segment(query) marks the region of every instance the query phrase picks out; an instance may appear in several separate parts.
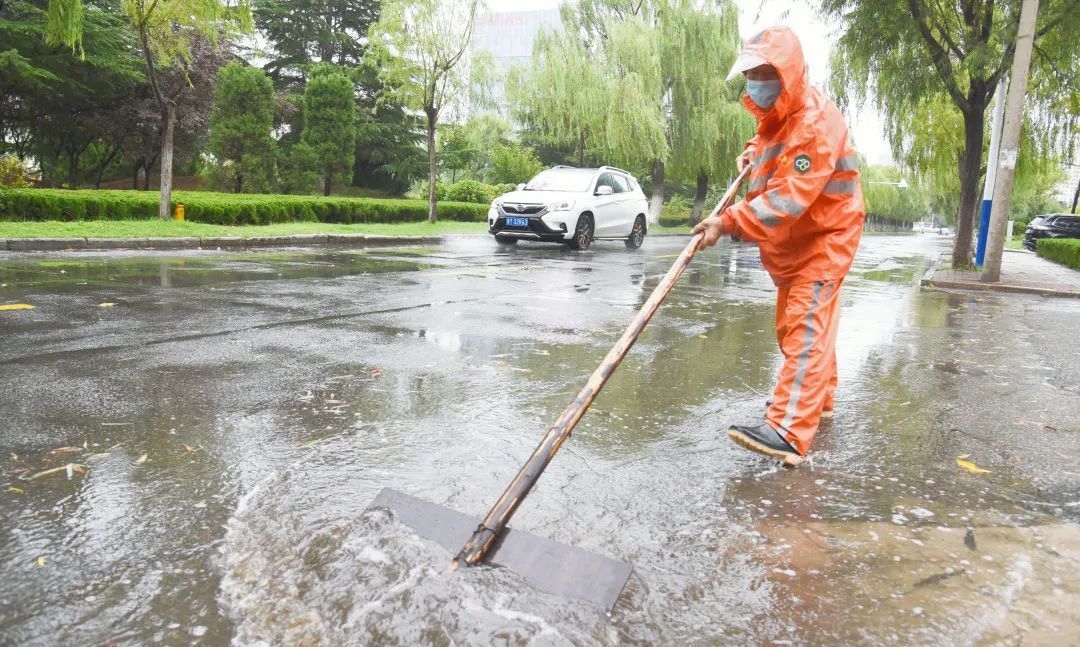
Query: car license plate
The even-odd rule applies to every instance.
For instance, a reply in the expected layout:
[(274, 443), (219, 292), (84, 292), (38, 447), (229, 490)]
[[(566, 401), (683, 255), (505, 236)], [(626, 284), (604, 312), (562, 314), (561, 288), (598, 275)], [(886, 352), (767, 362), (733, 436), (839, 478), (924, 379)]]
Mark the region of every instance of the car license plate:
[(514, 227), (528, 227), (529, 219), (521, 217), (508, 217), (506, 220), (507, 226)]

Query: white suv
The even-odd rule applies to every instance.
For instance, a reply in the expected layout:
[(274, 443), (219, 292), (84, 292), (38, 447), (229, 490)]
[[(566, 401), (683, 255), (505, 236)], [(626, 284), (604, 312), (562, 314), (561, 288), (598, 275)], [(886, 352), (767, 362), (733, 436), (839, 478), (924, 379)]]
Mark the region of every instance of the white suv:
[(517, 189), (496, 199), (488, 212), (489, 231), (500, 245), (512, 245), (523, 239), (565, 243), (575, 249), (586, 250), (593, 240), (613, 239), (624, 240), (628, 249), (640, 248), (646, 234), (646, 217), (648, 201), (637, 182), (627, 171), (607, 166), (591, 169), (557, 166), (540, 173), (527, 184), (519, 185)]

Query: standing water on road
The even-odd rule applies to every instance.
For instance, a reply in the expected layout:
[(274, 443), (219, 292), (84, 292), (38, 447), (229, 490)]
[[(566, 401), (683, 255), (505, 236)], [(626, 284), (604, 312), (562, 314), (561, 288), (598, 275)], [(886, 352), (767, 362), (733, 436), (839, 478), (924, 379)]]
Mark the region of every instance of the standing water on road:
[(843, 290), (836, 416), (816, 439), (812, 463), (789, 472), (726, 441), (727, 425), (760, 419), (780, 360), (773, 334), (773, 288), (751, 246), (724, 245), (700, 254), (514, 518), (513, 527), (635, 565), (630, 583), (613, 613), (531, 590), (506, 568), (447, 572), (451, 555), (367, 505), (384, 485), (481, 517), (659, 281), (687, 239), (654, 237), (636, 254), (606, 243), (584, 253), (527, 245), (499, 253), (489, 239), (457, 238), (437, 247), (325, 252), (0, 254), (0, 303), (27, 303), (34, 309), (0, 312), (0, 517), (0, 643), (413, 644), (894, 644), (1057, 643), (1080, 634), (1080, 374), (1077, 300), (919, 291), (915, 282), (945, 246), (934, 238), (867, 236)]

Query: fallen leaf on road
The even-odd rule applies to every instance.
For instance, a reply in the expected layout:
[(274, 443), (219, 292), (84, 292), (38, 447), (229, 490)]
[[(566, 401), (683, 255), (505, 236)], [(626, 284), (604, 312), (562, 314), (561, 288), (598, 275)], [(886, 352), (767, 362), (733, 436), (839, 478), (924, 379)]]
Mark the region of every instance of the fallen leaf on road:
[(184, 446), (187, 452), (189, 453), (193, 453), (198, 452), (200, 448), (190, 446), (185, 444)]
[(36, 561), (37, 565), (40, 566), (44, 566), (45, 564), (45, 557), (41, 556), (39, 556)]
[(1047, 424), (1042, 425), (1043, 429), (1044, 429), (1048, 431), (1055, 432), (1059, 431), (1058, 427)]
[(98, 306), (104, 308), (113, 307), (117, 305), (115, 302), (104, 302), (99, 304), (98, 305)]
[(383, 371), (381, 369), (377, 368), (373, 368), (371, 371), (371, 375), (374, 377), (380, 377), (383, 375)]
[(32, 309), (35, 307), (33, 305), (25, 304), (4, 304), (0, 306), (0, 311), (6, 311), (23, 310)]
[(193, 507), (198, 508), (204, 508), (208, 507), (205, 501), (201, 501), (193, 505)]
[(61, 447), (51, 450), (49, 453), (55, 455), (65, 453), (79, 452), (82, 451), (82, 448), (71, 446), (64, 446), (66, 447)]
[(703, 334), (702, 335), (698, 335), (698, 336), (700, 339), (707, 340), (708, 338), (708, 336)]
[(140, 464), (145, 463), (148, 459), (148, 454), (144, 453), (135, 461)]
[(25, 491), (17, 487), (11, 486), (7, 487), (7, 491), (12, 493), (21, 494)]
[(972, 462), (958, 458), (957, 458), (956, 462), (958, 466), (968, 472), (977, 474), (984, 473), (991, 473), (990, 470), (983, 469)]

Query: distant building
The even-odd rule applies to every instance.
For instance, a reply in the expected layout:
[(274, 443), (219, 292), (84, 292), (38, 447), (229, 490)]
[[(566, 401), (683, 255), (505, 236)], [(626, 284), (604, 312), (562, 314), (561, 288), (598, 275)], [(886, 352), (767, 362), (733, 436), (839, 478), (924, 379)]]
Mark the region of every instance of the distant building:
[[(556, 9), (540, 10), (504, 11), (484, 13), (477, 16), (470, 48), (472, 54), (487, 52), (493, 58), (497, 80), (492, 90), (492, 98), (495, 103), (494, 111), (505, 116), (508, 111), (504, 82), (506, 74), (513, 66), (526, 66), (531, 58), (532, 48), (542, 28), (561, 29), (560, 12)], [(471, 106), (468, 112), (472, 116), (492, 111), (478, 106)]]

